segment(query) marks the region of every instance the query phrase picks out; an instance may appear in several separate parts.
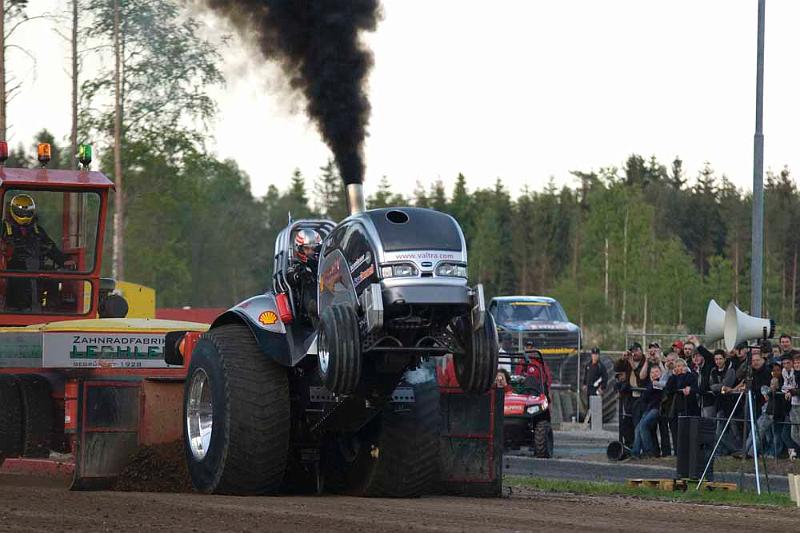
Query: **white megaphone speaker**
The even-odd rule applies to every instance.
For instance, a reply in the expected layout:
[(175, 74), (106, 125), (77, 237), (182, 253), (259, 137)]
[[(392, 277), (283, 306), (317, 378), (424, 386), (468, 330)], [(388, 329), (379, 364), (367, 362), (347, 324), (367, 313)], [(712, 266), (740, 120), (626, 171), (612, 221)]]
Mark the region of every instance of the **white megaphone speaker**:
[(770, 319), (757, 318), (743, 312), (732, 303), (727, 308), (725, 313), (724, 330), (724, 338), (726, 349), (732, 350), (741, 342), (753, 339), (770, 338), (774, 337), (775, 323)]
[(726, 314), (724, 309), (720, 307), (718, 303), (712, 299), (708, 305), (705, 324), (705, 337), (704, 342), (710, 344), (724, 337), (724, 332), (725, 318)]

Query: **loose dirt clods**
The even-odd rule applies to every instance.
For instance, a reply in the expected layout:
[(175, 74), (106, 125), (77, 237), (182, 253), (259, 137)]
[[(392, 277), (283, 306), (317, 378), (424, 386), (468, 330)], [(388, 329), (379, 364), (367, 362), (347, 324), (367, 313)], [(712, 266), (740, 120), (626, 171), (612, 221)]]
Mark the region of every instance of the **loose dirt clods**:
[(182, 493), (191, 492), (192, 488), (187, 466), (182, 442), (178, 441), (171, 443), (142, 447), (132, 456), (129, 463), (123, 470), (114, 488), (119, 491), (150, 492), (177, 492)]

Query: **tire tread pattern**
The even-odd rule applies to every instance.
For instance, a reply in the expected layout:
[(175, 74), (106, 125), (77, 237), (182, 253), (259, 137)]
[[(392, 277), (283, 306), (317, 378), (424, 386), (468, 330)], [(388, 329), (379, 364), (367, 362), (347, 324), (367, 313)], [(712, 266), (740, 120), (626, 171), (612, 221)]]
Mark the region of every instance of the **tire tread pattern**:
[(359, 383), (361, 375), (361, 348), (359, 324), (357, 316), (353, 308), (348, 305), (333, 305), (324, 311), (321, 318), (321, 326), (324, 330), (327, 347), (330, 357), (327, 375), (322, 375), (323, 381), (328, 389), (339, 394), (349, 394), (355, 391)]
[(391, 405), (386, 407), (383, 415), (382, 430), (379, 440), (379, 455), (378, 462), (363, 492), (363, 496), (404, 498), (417, 497), (429, 493), (438, 474), (439, 458), (440, 402), (438, 384), (434, 381), (420, 384), (414, 387), (415, 403), (411, 412), (393, 412)]
[(262, 353), (249, 329), (244, 324), (228, 324), (213, 329), (203, 336), (216, 346), (224, 371), (227, 429), (222, 460), (213, 492), (226, 494), (249, 495), (274, 493), (280, 489), (286, 468), (289, 449), (290, 421), (289, 386), (286, 371)]
[(534, 456), (538, 458), (551, 458), (553, 455), (549, 445), (549, 441), (552, 437), (552, 427), (549, 421), (541, 420), (535, 425), (534, 432)]

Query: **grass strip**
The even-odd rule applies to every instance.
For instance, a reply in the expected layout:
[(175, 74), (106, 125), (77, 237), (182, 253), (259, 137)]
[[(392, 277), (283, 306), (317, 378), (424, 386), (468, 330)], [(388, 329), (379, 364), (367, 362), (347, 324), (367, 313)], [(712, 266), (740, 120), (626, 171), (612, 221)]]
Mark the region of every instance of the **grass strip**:
[(759, 495), (752, 491), (695, 490), (691, 487), (686, 491), (675, 491), (671, 492), (647, 487), (629, 487), (620, 483), (562, 480), (520, 476), (504, 476), (504, 485), (512, 487), (523, 487), (542, 491), (605, 496), (623, 496), (655, 500), (712, 504), (741, 505), (765, 507), (796, 507), (787, 494), (765, 494)]

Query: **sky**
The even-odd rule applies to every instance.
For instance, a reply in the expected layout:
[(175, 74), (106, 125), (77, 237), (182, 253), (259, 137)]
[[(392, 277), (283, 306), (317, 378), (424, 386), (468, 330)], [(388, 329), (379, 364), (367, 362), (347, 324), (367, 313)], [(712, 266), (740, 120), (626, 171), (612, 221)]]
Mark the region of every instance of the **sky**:
[[(744, 190), (752, 188), (757, 0), (496, 0), (383, 0), (384, 16), (375, 33), (364, 35), (364, 42), (374, 52), (375, 66), (368, 79), (372, 113), (365, 150), (367, 193), (374, 192), (382, 175), (390, 178), (394, 191), (410, 195), (418, 181), (426, 187), (441, 179), (450, 191), (458, 172), (464, 173), (471, 188), (491, 186), (499, 176), (515, 194), (525, 187), (541, 191), (552, 177), (556, 184), (575, 184), (570, 171), (622, 165), (629, 154), (654, 155), (667, 166), (679, 154), (690, 177), (694, 177), (706, 161)], [(249, 174), (254, 194), (262, 195), (270, 184), (285, 188), (294, 168), (313, 178), (331, 154), (302, 111), (302, 105), (274, 88), (280, 86), (277, 69), (264, 63), (236, 38), (222, 52), (227, 85), (212, 92), (219, 105), (219, 115), (211, 130), (210, 149), (220, 157), (233, 159)], [(796, 0), (767, 0), (764, 109), (765, 169), (800, 171), (800, 106), (797, 52), (800, 48), (800, 3)], [(9, 68), (25, 81), (20, 92), (9, 104), (10, 142), (29, 144), (35, 132), (45, 127), (66, 140), (69, 130), (68, 49), (49, 21), (36, 20), (21, 29), (14, 42), (37, 58), (35, 69), (26, 55), (13, 48), (9, 53)], [(65, 9), (64, 0), (36, 0), (33, 11)], [(223, 34), (227, 29), (212, 17), (204, 16), (208, 36)]]

